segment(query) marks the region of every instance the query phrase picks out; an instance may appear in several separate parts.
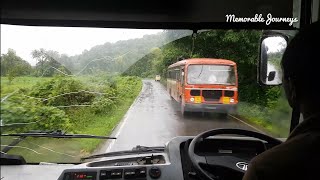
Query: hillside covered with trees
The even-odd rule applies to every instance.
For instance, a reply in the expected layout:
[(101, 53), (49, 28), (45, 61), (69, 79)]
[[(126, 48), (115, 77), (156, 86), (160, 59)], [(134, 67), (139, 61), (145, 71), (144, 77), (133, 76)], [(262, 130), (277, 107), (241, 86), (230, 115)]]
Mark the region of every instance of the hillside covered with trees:
[[(283, 129), (287, 129), (289, 124), (287, 114), (291, 114), (287, 104), (281, 87), (266, 87), (258, 85), (257, 80), (257, 67), (260, 38), (262, 34), (261, 31), (253, 30), (211, 30), (199, 33), (194, 39), (190, 36), (184, 37), (160, 47), (154, 49), (135, 63), (122, 74), (125, 76), (139, 76), (143, 78), (150, 77), (154, 78), (156, 74), (160, 74), (165, 79), (167, 75), (167, 67), (181, 59), (194, 58), (208, 58), (227, 59), (237, 62), (239, 87), (238, 87), (240, 104), (239, 109), (239, 114), (259, 125), (264, 126), (271, 131), (278, 133), (288, 133)], [(275, 54), (275, 58), (279, 58), (279, 54)], [(278, 122), (279, 117), (282, 119)]]
[[(122, 73), (133, 64), (150, 52), (168, 43), (185, 36), (191, 33), (191, 31), (185, 30), (178, 30), (176, 31), (165, 31), (155, 34), (149, 35), (145, 35), (141, 38), (118, 41), (114, 43), (107, 42), (101, 45), (97, 45), (88, 50), (85, 50), (80, 54), (73, 56), (69, 56), (66, 54), (62, 54), (56, 51), (42, 48), (33, 50), (30, 54), (37, 62), (35, 67), (33, 67), (26, 61), (19, 57), (13, 49), (9, 49), (7, 54), (1, 54), (1, 76), (23, 76), (21, 75), (33, 76), (50, 77), (58, 74), (71, 75), (88, 75), (106, 72), (111, 74), (114, 73)], [(23, 71), (18, 69), (23, 69)]]
[(56, 60), (69, 69), (73, 74), (90, 74), (102, 72), (115, 73), (122, 73), (133, 64), (150, 52), (154, 49), (158, 48), (170, 42), (180, 38), (192, 32), (190, 31), (178, 30), (180, 31), (175, 31), (175, 34), (169, 33), (172, 31), (164, 31), (156, 34), (150, 35), (145, 35), (141, 38), (132, 39), (119, 41), (114, 43), (110, 43), (108, 42), (104, 44), (95, 46), (88, 50), (83, 51), (81, 54), (69, 57), (65, 55), (60, 55), (55, 52)]

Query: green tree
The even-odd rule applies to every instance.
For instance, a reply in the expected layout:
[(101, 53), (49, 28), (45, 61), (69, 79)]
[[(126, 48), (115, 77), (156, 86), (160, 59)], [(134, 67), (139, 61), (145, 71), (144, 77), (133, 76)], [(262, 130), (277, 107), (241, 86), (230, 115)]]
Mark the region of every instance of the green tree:
[(28, 62), (24, 60), (20, 57), (16, 55), (16, 52), (12, 49), (8, 49), (8, 51), (6, 54), (2, 54), (1, 57), (1, 76), (7, 76), (9, 80), (9, 83), (11, 83), (14, 78), (18, 76), (21, 76), (30, 75), (32, 71), (32, 67), (31, 66)]
[(71, 71), (70, 71), (60, 63), (56, 60), (59, 59), (61, 57), (59, 53), (55, 51), (46, 51), (46, 50), (42, 48), (38, 50), (33, 50), (31, 54), (33, 58), (37, 60), (36, 67), (35, 75), (38, 76), (53, 77), (51, 76), (58, 75), (70, 75), (71, 73)]

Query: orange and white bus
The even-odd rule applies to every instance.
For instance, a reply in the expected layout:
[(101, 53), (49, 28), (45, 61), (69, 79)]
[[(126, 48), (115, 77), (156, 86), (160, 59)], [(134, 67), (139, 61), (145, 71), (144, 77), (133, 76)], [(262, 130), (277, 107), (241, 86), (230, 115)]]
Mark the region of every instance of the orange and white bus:
[(199, 58), (192, 59), (187, 59), (176, 62), (168, 67), (167, 80), (167, 90), (172, 98), (181, 104), (181, 109), (182, 115), (189, 111), (204, 112), (232, 113), (236, 112), (238, 101), (238, 82), (237, 67), (236, 63), (230, 60), (221, 59)]

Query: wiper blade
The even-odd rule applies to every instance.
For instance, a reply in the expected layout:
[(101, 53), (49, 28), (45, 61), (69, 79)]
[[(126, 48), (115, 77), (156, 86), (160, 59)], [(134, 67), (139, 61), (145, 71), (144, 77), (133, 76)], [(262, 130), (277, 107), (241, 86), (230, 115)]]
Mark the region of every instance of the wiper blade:
[(7, 124), (3, 124), (2, 120), (0, 120), (0, 127), (6, 127), (19, 126), (24, 125), (35, 124), (39, 122), (40, 121), (30, 122), (25, 122), (15, 123)]
[(93, 155), (86, 157), (80, 159), (82, 160), (98, 158), (107, 157), (120, 156), (124, 155), (141, 154), (156, 153), (160, 153), (164, 152), (165, 148), (164, 146), (149, 147), (143, 146), (137, 145), (139, 146), (134, 147), (132, 150), (120, 151), (105, 153)]
[(104, 139), (116, 139), (116, 137), (102, 136), (91, 135), (85, 134), (67, 134), (63, 131), (58, 130), (56, 131), (32, 131), (25, 133), (17, 133), (5, 134), (1, 134), (1, 136), (10, 136), (27, 137), (42, 137), (59, 138), (87, 138)]

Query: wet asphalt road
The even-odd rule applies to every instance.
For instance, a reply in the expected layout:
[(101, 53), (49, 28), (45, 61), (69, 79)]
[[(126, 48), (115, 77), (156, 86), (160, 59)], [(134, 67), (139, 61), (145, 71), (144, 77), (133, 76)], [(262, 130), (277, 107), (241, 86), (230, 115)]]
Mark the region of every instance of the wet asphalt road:
[(153, 80), (143, 80), (143, 87), (141, 92), (123, 119), (115, 129), (112, 135), (118, 138), (115, 140), (110, 140), (100, 147), (97, 153), (108, 152), (122, 150), (129, 150), (136, 145), (151, 146), (162, 146), (175, 136), (196, 135), (204, 131), (216, 128), (240, 128), (254, 130), (252, 127), (250, 127), (244, 123), (229, 116), (224, 117), (216, 114), (212, 114), (204, 116), (200, 113), (193, 113), (184, 118), (181, 114), (179, 104), (172, 100), (163, 85)]

